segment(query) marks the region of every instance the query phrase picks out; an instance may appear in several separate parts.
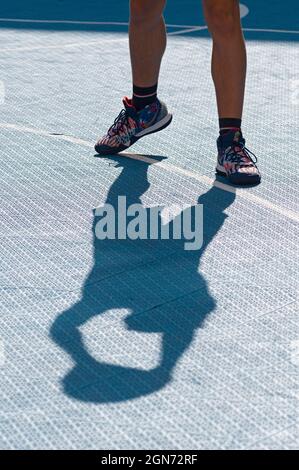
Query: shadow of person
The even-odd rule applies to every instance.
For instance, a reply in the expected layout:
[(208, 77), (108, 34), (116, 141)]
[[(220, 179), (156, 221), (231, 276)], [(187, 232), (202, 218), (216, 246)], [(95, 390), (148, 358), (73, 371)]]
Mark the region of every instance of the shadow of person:
[[(98, 239), (95, 235), (99, 217), (94, 212), (93, 225), (93, 266), (85, 282), (80, 300), (73, 306), (59, 315), (55, 320), (51, 328), (50, 334), (55, 343), (71, 356), (74, 364), (72, 368), (62, 380), (64, 391), (68, 396), (85, 402), (102, 403), (123, 401), (141, 397), (159, 390), (171, 381), (176, 365), (192, 342), (195, 332), (202, 324), (207, 315), (214, 310), (216, 303), (209, 291), (207, 282), (199, 270), (200, 259), (208, 246), (222, 226), (226, 217), (224, 211), (234, 200), (235, 194), (223, 191), (213, 186), (198, 198), (198, 204), (203, 204), (203, 243), (200, 250), (185, 251), (185, 239), (164, 239), (160, 236), (156, 239)], [(80, 328), (95, 316), (104, 314), (114, 309), (126, 309), (129, 313), (122, 324), (126, 329), (137, 332), (160, 333), (162, 337), (159, 363), (149, 370), (112, 364), (95, 359), (87, 349)], [(121, 169), (121, 173), (110, 188), (106, 200), (115, 210), (117, 233), (118, 205), (118, 196), (127, 196), (127, 206), (133, 204), (141, 204), (141, 197), (149, 189), (148, 172), (149, 163), (131, 161), (123, 157), (117, 156), (111, 158)], [(168, 223), (171, 232), (176, 219), (178, 215)], [(104, 333), (109, 334), (113, 342), (113, 329)], [(145, 210), (149, 217), (149, 209)]]

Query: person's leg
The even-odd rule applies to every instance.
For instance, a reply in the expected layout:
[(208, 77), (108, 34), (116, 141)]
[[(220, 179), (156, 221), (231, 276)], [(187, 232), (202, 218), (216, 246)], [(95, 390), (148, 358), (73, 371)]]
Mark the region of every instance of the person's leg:
[(242, 116), (245, 86), (246, 70), (246, 50), (240, 21), (239, 0), (203, 0), (203, 5), (206, 21), (213, 40), (212, 65), (212, 75), (216, 91), (219, 118), (234, 118), (240, 120)]
[(162, 130), (170, 124), (172, 117), (164, 103), (157, 99), (158, 80), (161, 62), (166, 46), (166, 33), (163, 12), (167, 0), (130, 0), (130, 20), (129, 33), (133, 86), (133, 95), (132, 100), (126, 97), (123, 101), (125, 110), (121, 112), (105, 135), (96, 142), (95, 149), (101, 155), (116, 153), (126, 149), (138, 140), (146, 135)]
[(252, 153), (245, 148), (245, 140), (242, 135), (241, 128), (246, 76), (246, 49), (241, 26), (239, 0), (202, 0), (206, 21), (213, 40), (212, 65), (212, 75), (215, 86), (219, 119), (220, 136), (217, 140), (218, 156), (216, 172), (227, 177), (232, 184), (255, 184), (260, 182), (261, 177)]
[(130, 13), (129, 36), (131, 62), (133, 85), (133, 104), (137, 110), (143, 109), (145, 106), (154, 102), (157, 96), (158, 80), (161, 62), (166, 46), (166, 30), (163, 15), (166, 0), (130, 0)]
[(161, 61), (166, 47), (166, 30), (163, 15), (163, 11), (167, 0), (130, 0), (130, 13), (129, 36), (133, 83), (140, 87), (149, 87), (155, 85), (158, 79)]

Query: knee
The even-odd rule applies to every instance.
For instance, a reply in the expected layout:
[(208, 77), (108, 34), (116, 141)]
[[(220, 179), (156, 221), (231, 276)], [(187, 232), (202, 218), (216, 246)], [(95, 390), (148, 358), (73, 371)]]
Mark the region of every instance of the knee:
[(240, 16), (239, 11), (238, 2), (234, 0), (227, 0), (229, 1), (222, 2), (212, 1), (206, 2), (205, 9), (205, 14), (208, 27), (211, 34), (214, 39), (220, 38), (224, 38), (229, 37), (241, 31)]
[(130, 23), (136, 26), (151, 26), (156, 23), (161, 19), (166, 2), (166, 0), (130, 0)]

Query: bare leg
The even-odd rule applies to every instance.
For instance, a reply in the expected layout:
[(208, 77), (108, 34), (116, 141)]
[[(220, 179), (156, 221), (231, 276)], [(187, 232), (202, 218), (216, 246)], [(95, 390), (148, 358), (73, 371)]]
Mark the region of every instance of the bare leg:
[(213, 41), (212, 66), (212, 76), (215, 85), (219, 117), (242, 118), (246, 73), (246, 53), (245, 44), (240, 22), (239, 0), (203, 0), (203, 6), (206, 19)]
[[(135, 116), (129, 120), (127, 113), (121, 113), (110, 128), (108, 132), (96, 142), (95, 149), (100, 155), (115, 154), (129, 147), (137, 140), (145, 135), (165, 129), (171, 122), (172, 116), (168, 111), (166, 105), (157, 99), (157, 88), (161, 62), (166, 46), (166, 33), (163, 12), (166, 0), (130, 0), (130, 17), (129, 36), (133, 83), (132, 99), (125, 98), (124, 105), (125, 109), (134, 108), (136, 112)], [(141, 111), (147, 107), (147, 112), (142, 115)], [(142, 124), (142, 136), (139, 128)], [(141, 116), (143, 120), (139, 121)]]
[(130, 0), (130, 23), (129, 30), (130, 50), (132, 69), (133, 83), (140, 87), (149, 87), (155, 85), (158, 79), (161, 61), (166, 47), (166, 31), (163, 16), (163, 12), (166, 0)]

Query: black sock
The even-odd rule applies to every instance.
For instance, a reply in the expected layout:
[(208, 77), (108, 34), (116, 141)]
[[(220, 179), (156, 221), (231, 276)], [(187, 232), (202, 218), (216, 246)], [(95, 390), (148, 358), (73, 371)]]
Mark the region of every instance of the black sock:
[(219, 123), (220, 135), (223, 135), (231, 130), (235, 129), (236, 130), (241, 130), (241, 119), (235, 118), (219, 118)]
[(149, 87), (143, 88), (145, 87), (139, 87), (135, 85), (133, 85), (133, 94), (132, 101), (133, 105), (137, 110), (138, 111), (142, 109), (146, 106), (152, 103), (156, 100), (157, 96), (157, 89), (158, 85), (156, 83), (156, 85)]

